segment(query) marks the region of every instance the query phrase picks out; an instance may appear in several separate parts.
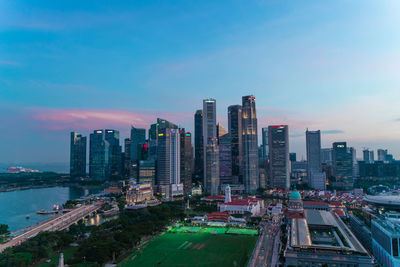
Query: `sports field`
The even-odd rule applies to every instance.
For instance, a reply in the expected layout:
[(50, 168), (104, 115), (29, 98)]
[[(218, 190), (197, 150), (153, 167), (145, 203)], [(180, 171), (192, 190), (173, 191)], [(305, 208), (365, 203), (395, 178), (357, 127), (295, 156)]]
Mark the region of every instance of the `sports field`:
[(258, 236), (240, 235), (214, 234), (201, 232), (199, 233), (165, 233), (149, 243), (139, 252), (133, 254), (126, 260), (118, 265), (122, 267), (135, 266), (202, 266), (245, 266), (250, 258), (255, 244), (257, 240)]
[(169, 232), (174, 233), (202, 233), (223, 234), (230, 234), (249, 235), (258, 235), (258, 230), (254, 229), (242, 228), (235, 228), (213, 227), (201, 227), (187, 226), (177, 225), (179, 226), (170, 229)]

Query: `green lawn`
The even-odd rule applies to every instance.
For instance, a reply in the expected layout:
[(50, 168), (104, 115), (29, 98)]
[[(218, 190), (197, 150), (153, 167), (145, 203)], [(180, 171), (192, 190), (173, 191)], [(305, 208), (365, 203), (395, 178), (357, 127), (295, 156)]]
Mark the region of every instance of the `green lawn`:
[[(53, 257), (50, 258), (50, 262), (43, 262), (36, 265), (36, 267), (54, 267), (58, 266), (59, 262), (60, 253), (56, 253)], [(65, 260), (70, 258), (74, 255), (73, 254), (77, 249), (77, 247), (69, 247), (69, 248), (63, 251), (64, 255), (64, 263), (65, 261)], [(88, 267), (91, 265), (89, 264), (78, 264), (73, 266), (77, 267)]]
[(209, 234), (211, 233), (165, 233), (149, 243), (140, 251), (133, 254), (124, 261), (119, 264), (120, 267), (139, 266), (147, 267), (148, 266), (197, 266), (201, 267), (208, 266), (246, 266), (258, 237), (257, 236), (241, 235)]

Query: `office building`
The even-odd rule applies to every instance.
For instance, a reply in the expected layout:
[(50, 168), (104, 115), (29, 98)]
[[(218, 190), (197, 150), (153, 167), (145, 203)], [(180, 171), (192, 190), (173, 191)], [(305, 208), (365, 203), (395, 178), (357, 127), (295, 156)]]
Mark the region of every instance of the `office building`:
[(350, 148), (348, 148), (346, 142), (334, 142), (333, 145), (333, 170), (335, 181), (332, 181), (332, 186), (339, 189), (343, 188), (344, 189), (352, 189), (353, 187), (354, 179), (353, 174), (354, 176), (353, 169), (353, 153)]
[(110, 173), (111, 177), (121, 177), (122, 173), (122, 161), (121, 152), (120, 139), (119, 141), (120, 136), (119, 131), (110, 129), (106, 129), (104, 138), (108, 142), (109, 146), (109, 157)]
[(365, 149), (363, 151), (363, 161), (366, 163), (373, 163), (374, 161), (374, 152), (373, 150)]
[(388, 155), (388, 150), (386, 149), (378, 149), (377, 152), (378, 157), (378, 161), (386, 161), (387, 153)]
[(129, 138), (125, 138), (124, 141), (124, 148), (123, 167), (123, 171), (124, 177), (129, 178), (131, 177), (132, 168), (131, 163), (131, 139)]
[(138, 182), (141, 183), (146, 183), (150, 184), (154, 188), (156, 181), (156, 165), (154, 160), (140, 160), (138, 166)]
[(204, 188), (208, 194), (212, 192), (208, 190), (214, 189), (211, 185), (210, 181), (217, 179), (213, 176), (213, 177), (209, 176), (215, 174), (215, 169), (211, 170), (207, 168), (213, 167), (213, 168), (218, 169), (218, 173), (214, 176), (219, 176), (219, 170), (219, 166), (213, 166), (218, 163), (218, 154), (216, 157), (216, 161), (210, 165), (211, 159), (206, 158), (208, 154), (214, 158), (213, 152), (218, 152), (216, 119), (216, 99), (204, 99), (203, 102), (203, 141), (204, 169), (203, 167), (204, 175)]
[(194, 116), (194, 135), (195, 133), (194, 139), (195, 161), (194, 173), (197, 180), (199, 179), (203, 179), (204, 175), (203, 170), (204, 166), (204, 162), (203, 139), (203, 111), (201, 110), (197, 110)]
[(231, 142), (231, 138), (229, 133), (225, 133), (224, 135), (220, 136), (218, 140), (219, 146), (219, 156), (220, 184), (231, 184), (234, 182), (232, 178), (232, 155)]
[(219, 173), (220, 175), (219, 164), (219, 149), (218, 142), (217, 138), (210, 137), (208, 141), (206, 148), (206, 152), (205, 161), (206, 164), (205, 173), (204, 188), (205, 192), (209, 193), (213, 196), (217, 195), (219, 192), (220, 178)]
[(135, 163), (137, 163), (137, 161), (141, 160), (141, 147), (146, 141), (146, 130), (141, 128), (136, 128), (132, 126), (131, 129), (131, 137), (130, 135), (131, 141), (131, 152), (130, 157), (131, 155), (131, 160)]
[(157, 180), (158, 192), (164, 197), (169, 199), (174, 196), (183, 194), (183, 186), (180, 180), (180, 137), (179, 130), (175, 129), (163, 128), (158, 131), (157, 168)]
[(289, 150), (288, 125), (276, 125), (268, 127), (269, 139), (269, 157), (270, 179), (270, 186), (273, 188), (278, 188), (290, 189), (290, 169)]
[(242, 165), (242, 152), (243, 148), (242, 139), (242, 105), (232, 105), (228, 107), (228, 130), (231, 137), (232, 159), (232, 176), (236, 183), (242, 183), (242, 173), (241, 169)]
[(322, 148), (321, 151), (321, 163), (324, 165), (329, 166), (333, 166), (333, 149), (331, 148)]
[(228, 133), (228, 132), (223, 126), (221, 123), (217, 123), (216, 129), (217, 133), (217, 137), (219, 138), (224, 135)]
[(76, 177), (86, 177), (86, 156), (87, 138), (76, 132), (71, 132), (70, 137), (70, 176), (75, 178)]
[(295, 153), (289, 153), (289, 158), (290, 162), (296, 162), (297, 160), (297, 154)]
[(243, 182), (245, 189), (247, 193), (255, 193), (259, 186), (258, 163), (258, 143), (257, 122), (255, 101), (255, 97), (251, 95), (247, 96), (242, 96), (242, 129), (243, 155), (242, 160)]
[(320, 131), (310, 131), (306, 130), (306, 141), (307, 163), (307, 167), (308, 187), (319, 190), (325, 190), (326, 186), (326, 176), (324, 172), (322, 172), (321, 153), (321, 138)]
[(193, 162), (192, 152), (191, 133), (189, 132), (185, 132), (185, 129), (180, 129), (180, 176), (181, 176), (180, 180), (183, 185), (183, 191), (185, 195), (189, 194), (191, 192), (192, 186), (192, 160)]
[(390, 212), (392, 213), (387, 213), (383, 216), (379, 216), (371, 222), (372, 244), (372, 251), (377, 260), (381, 266), (388, 267), (399, 267), (400, 265), (399, 245), (400, 233), (400, 214), (395, 212)]
[(89, 174), (90, 178), (98, 180), (104, 180), (110, 178), (110, 164), (109, 149), (110, 145), (105, 139), (105, 130), (95, 130), (90, 136), (89, 164)]
[(262, 127), (262, 146), (261, 144), (262, 152), (262, 159), (263, 161), (267, 161), (268, 159), (269, 148), (268, 147), (268, 127), (264, 127), (263, 129)]

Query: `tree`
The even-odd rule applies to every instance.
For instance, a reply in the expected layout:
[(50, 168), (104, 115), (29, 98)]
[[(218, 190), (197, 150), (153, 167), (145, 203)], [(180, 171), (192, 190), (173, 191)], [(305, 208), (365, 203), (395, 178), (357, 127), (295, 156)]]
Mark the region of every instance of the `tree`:
[(0, 235), (4, 235), (9, 233), (8, 225), (4, 224), (0, 224)]

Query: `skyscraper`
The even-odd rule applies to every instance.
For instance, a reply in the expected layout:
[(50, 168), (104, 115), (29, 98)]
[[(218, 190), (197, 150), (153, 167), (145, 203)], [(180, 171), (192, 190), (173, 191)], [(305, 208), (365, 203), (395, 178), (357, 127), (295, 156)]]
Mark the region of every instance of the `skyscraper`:
[(268, 126), (269, 140), (269, 151), (270, 179), (270, 183), (271, 187), (276, 188), (278, 187), (288, 189), (290, 188), (290, 169), (289, 150), (288, 125), (279, 125), (275, 126)]
[(122, 166), (121, 149), (119, 137), (120, 137), (119, 132), (120, 131), (110, 129), (106, 129), (105, 132), (105, 140), (108, 142), (109, 146), (109, 157), (110, 171), (110, 175), (114, 177), (120, 177), (122, 172)]
[(86, 156), (87, 138), (76, 132), (71, 132), (70, 137), (70, 176), (73, 177), (85, 177), (86, 175)]
[[(207, 155), (214, 158), (213, 152), (218, 151), (218, 145), (216, 141), (217, 136), (216, 127), (216, 99), (204, 99), (203, 102), (203, 140), (204, 170), (204, 188), (206, 192), (211, 193), (210, 189), (215, 190), (211, 186), (210, 181), (216, 177), (210, 177), (210, 175), (214, 175), (214, 171), (207, 168), (214, 168), (214, 164), (210, 165), (210, 160)], [(217, 176), (219, 175), (219, 166), (216, 168), (218, 169)], [(218, 163), (218, 156), (216, 156), (216, 163)], [(211, 147), (208, 149), (209, 145)], [(212, 142), (209, 141), (212, 140)]]
[(146, 140), (146, 130), (141, 128), (136, 128), (132, 126), (131, 129), (131, 161), (132, 159), (133, 163), (137, 163), (138, 160), (141, 160), (141, 145), (145, 144)]
[(242, 165), (242, 152), (243, 148), (242, 139), (242, 105), (232, 105), (228, 107), (228, 130), (231, 137), (232, 161), (232, 175), (236, 183), (237, 182), (242, 183), (242, 173), (241, 169)]
[(321, 160), (322, 164), (324, 164), (328, 166), (332, 166), (333, 164), (333, 149), (331, 148), (322, 148), (321, 151)]
[(149, 160), (156, 160), (157, 158), (157, 152), (158, 134), (159, 130), (165, 128), (173, 129), (177, 129), (178, 127), (177, 125), (167, 120), (161, 118), (157, 118), (157, 122), (151, 125), (149, 132), (148, 154), (148, 156)]
[(203, 111), (201, 110), (197, 110), (194, 116), (194, 131), (195, 135), (194, 139), (195, 157), (195, 169), (194, 171), (196, 179), (203, 179), (204, 175), (203, 170), (204, 166), (203, 135)]
[(219, 138), (224, 135), (228, 133), (228, 132), (223, 126), (221, 123), (218, 123), (216, 127), (218, 128), (216, 128), (217, 130), (217, 137)]
[(258, 162), (258, 148), (257, 127), (257, 123), (255, 101), (255, 97), (251, 95), (249, 96), (242, 96), (242, 123), (243, 131), (242, 129), (243, 155), (242, 161), (243, 165), (243, 181), (245, 188), (246, 192), (250, 193), (254, 193), (259, 187)]
[(131, 174), (131, 154), (130, 156), (131, 150), (131, 139), (129, 138), (125, 138), (124, 143), (124, 153), (123, 166), (124, 172), (123, 170), (124, 176), (124, 177), (129, 178), (130, 178)]
[(183, 186), (180, 180), (180, 139), (179, 130), (175, 129), (163, 128), (158, 131), (157, 168), (157, 180), (158, 190), (161, 194), (167, 198), (183, 194)]
[(231, 142), (231, 138), (229, 133), (225, 133), (225, 134), (221, 136), (220, 135), (218, 140), (219, 146), (219, 164), (220, 184), (231, 184), (233, 183), (232, 174), (232, 155)]
[(321, 139), (320, 130), (316, 131), (310, 131), (306, 130), (306, 140), (307, 162), (307, 170), (308, 184), (310, 188), (321, 190), (325, 190), (326, 180), (325, 173), (322, 172), (321, 157)]
[(185, 132), (185, 128), (181, 129), (180, 130), (180, 176), (181, 176), (180, 180), (183, 185), (184, 193), (186, 195), (190, 193), (192, 186), (192, 152), (191, 137), (191, 133), (189, 132)]
[(268, 145), (268, 127), (264, 127), (263, 129), (262, 127), (262, 155), (263, 161), (269, 160), (268, 159), (268, 154), (269, 150)]
[(104, 180), (110, 178), (110, 163), (109, 150), (110, 144), (105, 139), (105, 135), (104, 130), (95, 130), (90, 136), (90, 140), (89, 163), (89, 174), (90, 178), (100, 180)]
[(378, 161), (386, 161), (387, 153), (388, 155), (388, 150), (386, 149), (378, 149), (377, 151)]
[(205, 164), (206, 162), (205, 174), (204, 187), (205, 191), (209, 193), (214, 196), (218, 194), (219, 190), (220, 180), (219, 173), (220, 175), (219, 166), (219, 150), (217, 138), (211, 137), (208, 141), (206, 149)]
[(347, 146), (347, 142), (334, 142), (333, 145), (333, 170), (335, 178), (335, 181), (333, 181), (332, 185), (337, 188), (352, 189), (354, 181), (353, 172), (353, 154), (351, 150)]
[(363, 151), (363, 159), (365, 162), (366, 163), (373, 163), (374, 161), (374, 152), (373, 150), (365, 149)]

